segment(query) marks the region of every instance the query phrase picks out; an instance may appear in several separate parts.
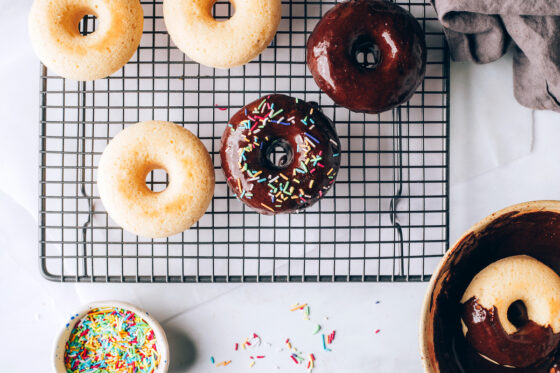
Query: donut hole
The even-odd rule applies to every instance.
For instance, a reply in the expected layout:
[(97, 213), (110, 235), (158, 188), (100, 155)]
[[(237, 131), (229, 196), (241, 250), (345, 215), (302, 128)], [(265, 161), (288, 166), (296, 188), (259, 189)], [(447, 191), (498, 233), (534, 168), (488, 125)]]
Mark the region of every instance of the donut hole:
[(228, 1), (216, 1), (212, 7), (212, 16), (216, 21), (221, 22), (229, 20), (235, 13), (235, 9), (232, 3)]
[(85, 14), (81, 19), (78, 24), (78, 30), (81, 35), (84, 36), (90, 35), (96, 31), (98, 26), (98, 21), (97, 17), (93, 14)]
[(165, 190), (169, 184), (169, 178), (167, 173), (164, 169), (158, 168), (150, 171), (146, 176), (146, 186), (153, 192), (157, 193), (161, 192)]
[(293, 150), (289, 142), (284, 139), (275, 139), (268, 144), (264, 146), (264, 161), (265, 165), (269, 168), (276, 169), (284, 169), (288, 167), (293, 160), (294, 154)]
[(355, 60), (355, 61), (360, 67), (373, 70), (381, 63), (382, 58), (381, 54), (381, 50), (377, 44), (372, 41), (369, 37), (364, 36), (362, 37), (358, 37), (352, 45), (351, 55)]
[(510, 305), (507, 311), (507, 317), (510, 322), (518, 329), (524, 326), (529, 320), (526, 306), (523, 301), (517, 300)]

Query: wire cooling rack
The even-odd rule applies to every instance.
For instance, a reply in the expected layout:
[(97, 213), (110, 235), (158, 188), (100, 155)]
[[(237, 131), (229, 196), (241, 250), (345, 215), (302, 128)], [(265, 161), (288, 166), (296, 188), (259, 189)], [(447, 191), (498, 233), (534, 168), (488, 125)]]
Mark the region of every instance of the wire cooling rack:
[[(162, 1), (142, 1), (145, 15), (144, 32), (138, 52), (125, 67), (109, 78), (86, 83), (62, 79), (43, 66), (41, 71), (40, 168), (40, 268), (46, 279), (65, 282), (289, 282), (426, 281), (448, 246), (449, 59), (444, 37), (432, 7), (423, 1), (398, 2), (417, 18), (425, 31), (428, 48), (427, 76), (410, 102), (395, 110), (377, 115), (357, 114), (336, 106), (315, 84), (305, 64), (305, 43), (320, 17), (337, 2), (295, 0), (282, 3), (283, 16), (275, 41), (256, 60), (244, 66), (228, 70), (215, 70), (190, 61), (170, 41), (162, 17)], [(227, 188), (219, 163), (220, 138), (229, 117), (241, 107), (263, 95), (275, 92), (318, 102), (326, 115), (334, 121), (343, 146), (342, 162), (335, 188), (316, 205), (302, 213), (272, 217), (258, 215), (242, 205)], [(206, 215), (190, 230), (167, 239), (148, 240), (124, 231), (108, 217), (99, 198), (96, 183), (96, 167), (106, 144), (122, 129), (136, 122), (153, 119), (173, 121), (197, 133), (213, 157), (217, 179), (214, 199)], [(156, 170), (147, 177), (147, 184), (154, 190), (163, 190), (167, 182), (165, 172)], [(229, 2), (218, 2), (214, 7), (214, 17), (225, 20), (234, 11)], [(84, 34), (94, 32), (97, 20), (87, 15), (79, 26)]]

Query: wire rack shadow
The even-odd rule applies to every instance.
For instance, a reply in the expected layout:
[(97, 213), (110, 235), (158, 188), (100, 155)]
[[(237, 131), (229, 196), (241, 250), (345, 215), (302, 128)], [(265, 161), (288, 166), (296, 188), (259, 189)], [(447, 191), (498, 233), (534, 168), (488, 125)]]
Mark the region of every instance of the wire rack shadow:
[[(337, 106), (318, 89), (305, 65), (305, 42), (321, 16), (337, 1), (283, 1), (283, 15), (277, 36), (270, 47), (256, 60), (242, 67), (226, 70), (215, 70), (192, 62), (171, 43), (162, 18), (162, 1), (142, 1), (145, 14), (144, 34), (138, 52), (123, 69), (108, 78), (92, 82), (76, 82), (60, 78), (43, 66), (41, 70), (39, 253), (41, 273), (49, 280), (63, 282), (323, 282), (426, 281), (448, 246), (449, 58), (444, 36), (431, 6), (424, 1), (398, 2), (417, 18), (424, 29), (429, 50), (426, 79), (408, 103), (392, 111), (376, 115), (357, 114)], [(343, 148), (341, 169), (334, 189), (316, 205), (302, 213), (275, 217), (261, 216), (245, 208), (228, 189), (219, 165), (220, 138), (230, 116), (246, 103), (273, 91), (320, 103), (325, 114), (335, 121)], [(108, 217), (98, 196), (96, 185), (96, 167), (106, 144), (122, 129), (137, 122), (151, 119), (168, 120), (183, 125), (201, 138), (213, 157), (217, 178), (215, 197), (207, 214), (191, 229), (168, 239), (148, 240), (124, 231)], [(167, 174), (157, 169), (146, 178), (147, 185), (154, 190), (166, 188)], [(234, 11), (230, 3), (220, 1), (213, 6), (216, 19), (227, 19)], [(94, 16), (86, 16), (79, 26), (84, 34), (94, 32), (97, 21)]]

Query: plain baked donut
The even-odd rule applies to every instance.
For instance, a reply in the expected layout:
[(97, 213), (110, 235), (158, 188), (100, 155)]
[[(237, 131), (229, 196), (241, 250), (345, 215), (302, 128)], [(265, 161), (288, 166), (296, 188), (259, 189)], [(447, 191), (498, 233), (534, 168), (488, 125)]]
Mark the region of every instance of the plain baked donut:
[[(43, 64), (57, 74), (69, 79), (87, 81), (106, 77), (114, 73), (127, 63), (133, 55), (138, 47), (142, 35), (143, 25), (143, 11), (139, 0), (34, 0), (29, 17), (29, 31), (33, 47)], [(96, 31), (84, 37), (79, 31), (79, 23), (85, 15), (95, 15), (99, 24)]]
[(175, 45), (193, 60), (207, 66), (222, 68), (228, 68), (243, 65), (255, 58), (270, 44), (276, 33), (281, 17), (281, 0), (230, 0), (236, 11), (231, 18), (225, 21), (218, 21), (212, 17), (212, 8), (217, 0), (164, 0), (163, 7), (164, 20), (168, 31)]
[[(466, 289), (461, 301), (463, 305), (463, 331), (471, 344), (481, 355), (498, 364), (517, 368), (529, 366), (545, 358), (557, 347), (560, 340), (560, 277), (550, 268), (541, 262), (529, 256), (520, 255), (505, 258), (492, 263), (477, 274)], [(524, 321), (516, 327), (507, 315), (511, 305), (519, 301), (525, 306), (519, 313)]]
[[(188, 130), (171, 122), (150, 121), (136, 124), (122, 131), (113, 138), (104, 151), (99, 163), (97, 179), (99, 194), (105, 208), (114, 221), (127, 230), (141, 236), (154, 238), (170, 236), (188, 229), (202, 217), (210, 204), (214, 192), (215, 178), (213, 165), (210, 155), (200, 140)], [(163, 169), (168, 173), (169, 183), (166, 189), (160, 192), (153, 192), (146, 185), (146, 177), (153, 169)]]

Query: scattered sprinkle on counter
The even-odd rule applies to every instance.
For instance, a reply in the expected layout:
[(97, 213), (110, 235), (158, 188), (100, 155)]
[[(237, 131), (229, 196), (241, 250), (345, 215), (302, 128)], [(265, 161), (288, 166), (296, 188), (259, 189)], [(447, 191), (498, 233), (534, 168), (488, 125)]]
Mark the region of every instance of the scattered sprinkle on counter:
[[(269, 356), (270, 348), (275, 347), (276, 353), (281, 353), (287, 364), (295, 370), (294, 364), (302, 371), (309, 373), (313, 373), (317, 368), (317, 360), (314, 353), (307, 353), (298, 349), (290, 338), (282, 339), (283, 343), (282, 347), (269, 343), (264, 340), (257, 334), (253, 332), (243, 340), (233, 343), (233, 348), (239, 358), (246, 359), (250, 369), (258, 365), (260, 359), (275, 359), (274, 356)], [(314, 324), (314, 327), (310, 330), (314, 340), (322, 343), (322, 350), (326, 352), (332, 352), (333, 343), (338, 334), (335, 330), (328, 332), (326, 325)], [(309, 303), (296, 303), (287, 308), (291, 312), (297, 313), (301, 311), (305, 320), (312, 320)], [(217, 366), (226, 366), (230, 364), (231, 360), (216, 363), (212, 358), (211, 363)], [(324, 317), (325, 322), (329, 320), (329, 317)], [(275, 369), (281, 369), (278, 365)], [(379, 333), (379, 329), (374, 333)], [(317, 317), (316, 312), (313, 316)]]
[(66, 346), (64, 360), (67, 373), (97, 372), (126, 373), (152, 373), (156, 371), (160, 361), (155, 335), (153, 330), (148, 323), (137, 314), (131, 311), (119, 308), (100, 308), (92, 310), (74, 326)]
[(304, 308), (308, 305), (306, 304), (301, 305), (299, 304), (295, 304), (295, 306), (294, 304), (290, 310), (292, 312), (299, 310), (305, 309)]
[(318, 326), (317, 324), (312, 334), (315, 335), (320, 331), (322, 327), (320, 327), (322, 326), (318, 324)]
[(329, 334), (327, 340), (327, 344), (332, 344), (333, 340), (334, 340), (336, 332), (335, 331), (331, 331), (333, 332)]
[(332, 351), (331, 349), (327, 348), (326, 343), (326, 341), (325, 334), (322, 334), (322, 345), (324, 350), (329, 352)]
[(310, 320), (310, 307), (306, 304), (301, 305), (298, 303), (294, 305), (293, 304), (290, 310), (291, 312), (301, 310), (303, 310), (303, 319), (306, 320)]

